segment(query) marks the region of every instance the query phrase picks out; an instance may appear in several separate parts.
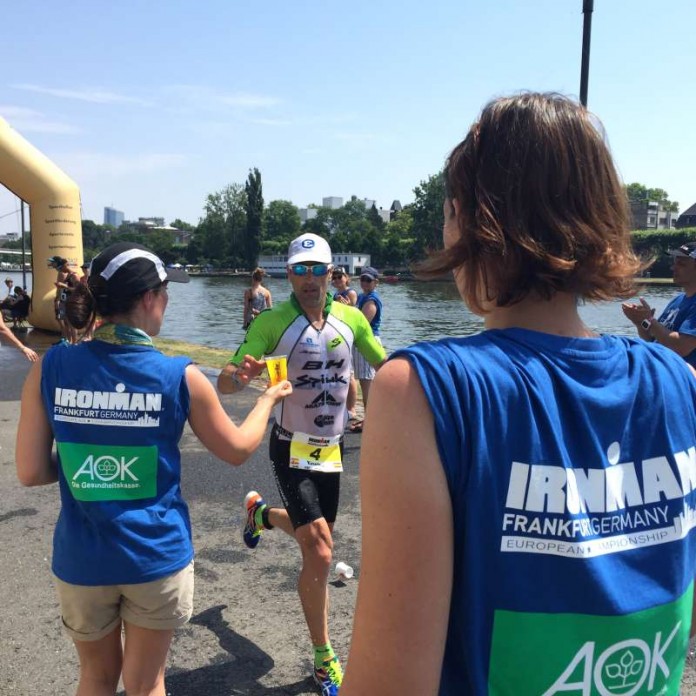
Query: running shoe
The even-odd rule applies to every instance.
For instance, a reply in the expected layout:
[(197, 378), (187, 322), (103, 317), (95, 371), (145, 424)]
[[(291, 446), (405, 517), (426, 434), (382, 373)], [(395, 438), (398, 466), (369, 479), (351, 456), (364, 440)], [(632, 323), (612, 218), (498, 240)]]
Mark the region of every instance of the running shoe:
[(321, 668), (314, 668), (314, 677), (315, 681), (320, 688), (322, 696), (338, 696), (343, 677), (343, 674), (340, 662), (335, 655), (324, 661)]
[(255, 491), (250, 491), (246, 496), (244, 500), (245, 522), (243, 530), (243, 538), (244, 542), (249, 549), (255, 549), (259, 542), (264, 527), (256, 525), (255, 515), (256, 511), (265, 505), (265, 501), (259, 493)]

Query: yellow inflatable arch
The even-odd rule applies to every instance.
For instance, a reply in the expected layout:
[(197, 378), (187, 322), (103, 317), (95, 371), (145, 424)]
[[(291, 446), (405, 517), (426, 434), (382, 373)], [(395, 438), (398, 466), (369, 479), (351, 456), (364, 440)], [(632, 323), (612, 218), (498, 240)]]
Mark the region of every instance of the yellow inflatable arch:
[(0, 183), (29, 204), (32, 247), (32, 304), (29, 320), (33, 326), (48, 330), (60, 330), (54, 314), (54, 306), (56, 271), (47, 265), (48, 257), (59, 256), (66, 258), (73, 269), (78, 272), (83, 260), (80, 199), (78, 186), (52, 162), (0, 118)]

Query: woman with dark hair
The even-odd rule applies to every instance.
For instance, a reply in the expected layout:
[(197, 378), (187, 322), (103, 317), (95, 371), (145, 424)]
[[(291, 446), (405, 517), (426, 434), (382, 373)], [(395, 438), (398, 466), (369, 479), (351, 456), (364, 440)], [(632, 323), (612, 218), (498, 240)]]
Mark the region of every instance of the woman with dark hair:
[(53, 256), (48, 259), (48, 265), (57, 271), (57, 279), (55, 283), (56, 291), (54, 302), (55, 315), (61, 329), (62, 339), (70, 343), (74, 343), (77, 339), (74, 329), (66, 320), (66, 308), (68, 299), (72, 291), (79, 283), (79, 277), (70, 267), (68, 260), (59, 256)]
[(261, 284), (265, 273), (263, 269), (257, 267), (252, 274), (251, 279), (251, 287), (246, 289), (244, 293), (243, 322), (243, 328), (247, 329), (250, 324), (257, 315), (265, 309), (272, 307), (272, 297), (270, 291)]
[(351, 650), (341, 695), (388, 694), (414, 696), (478, 694), (639, 693), (677, 694), (689, 640), (696, 555), (696, 379), (682, 359), (662, 346), (594, 332), (578, 315), (579, 301), (624, 299), (633, 293), (633, 276), (642, 265), (630, 248), (628, 202), (596, 119), (575, 102), (555, 94), (523, 94), (490, 102), (445, 164), (444, 249), (431, 257), (423, 270), (431, 276), (452, 270), (464, 303), (485, 320), (481, 334), (419, 344), (397, 352), (378, 373), (371, 394), (360, 462), (363, 526), (362, 567)]
[(293, 390), (288, 381), (264, 391), (241, 427), (230, 422), (207, 378), (185, 357), (167, 358), (153, 347), (152, 338), (160, 330), (168, 300), (167, 283), (189, 281), (184, 271), (165, 268), (161, 259), (140, 245), (122, 242), (109, 247), (94, 259), (88, 284), (74, 287), (66, 303), (66, 317), (74, 329), (89, 332), (98, 314), (106, 322), (97, 328), (91, 341), (52, 347), (30, 372), (23, 390), (16, 451), (17, 474), (22, 485), (31, 486), (60, 482), (61, 509), (55, 529), (52, 566), (64, 627), (75, 643), (80, 662), (78, 696), (115, 694), (121, 676), (127, 694), (164, 695), (164, 666), (174, 630), (187, 622), (192, 612), (193, 584), (193, 545), (188, 510), (180, 489), (181, 467), (178, 443), (187, 420), (194, 433), (215, 456), (234, 465), (241, 465), (260, 444), (273, 406)]
[(355, 306), (358, 300), (358, 294), (354, 289), (350, 287), (351, 278), (342, 267), (338, 266), (332, 272), (332, 276), (331, 281), (336, 291), (333, 296), (334, 300), (348, 305)]

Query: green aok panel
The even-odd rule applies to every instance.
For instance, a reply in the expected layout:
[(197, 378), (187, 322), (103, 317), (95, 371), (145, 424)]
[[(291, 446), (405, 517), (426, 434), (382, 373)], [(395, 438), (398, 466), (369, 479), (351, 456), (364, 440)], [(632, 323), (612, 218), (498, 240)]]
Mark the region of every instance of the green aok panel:
[(647, 694), (665, 696), (678, 695), (689, 638), (693, 588), (693, 582), (681, 598), (674, 602), (624, 616), (602, 616), (579, 614), (550, 614), (497, 611), (495, 615), (489, 669), (489, 694), (493, 695), (542, 696), (630, 696)]
[(156, 446), (143, 447), (65, 443), (57, 443), (63, 473), (74, 498), (81, 501), (134, 500), (155, 497), (157, 490), (158, 450)]

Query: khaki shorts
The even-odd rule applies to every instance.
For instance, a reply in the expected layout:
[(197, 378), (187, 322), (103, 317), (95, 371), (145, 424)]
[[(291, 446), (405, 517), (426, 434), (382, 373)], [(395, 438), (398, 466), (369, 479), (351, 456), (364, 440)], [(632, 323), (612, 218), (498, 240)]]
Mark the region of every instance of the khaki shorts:
[(182, 626), (190, 619), (193, 608), (194, 580), (194, 564), (192, 560), (189, 565), (173, 574), (157, 580), (145, 583), (103, 586), (85, 586), (66, 583), (54, 576), (54, 580), (60, 604), (62, 621), (65, 631), (76, 641), (96, 641), (108, 635), (123, 621), (148, 629), (169, 630)]

